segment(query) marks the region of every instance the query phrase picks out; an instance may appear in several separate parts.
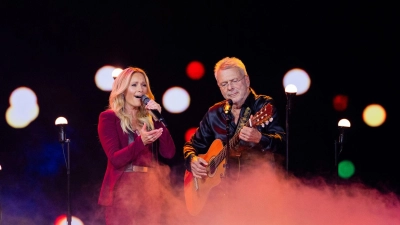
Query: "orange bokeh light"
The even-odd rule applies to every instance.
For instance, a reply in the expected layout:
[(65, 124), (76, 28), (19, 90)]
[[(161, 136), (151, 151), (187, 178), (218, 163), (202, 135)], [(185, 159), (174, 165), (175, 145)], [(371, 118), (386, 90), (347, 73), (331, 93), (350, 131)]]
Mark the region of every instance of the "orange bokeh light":
[(387, 115), (386, 112), (385, 108), (378, 104), (369, 104), (364, 110), (362, 114), (363, 121), (369, 126), (373, 127), (377, 127), (382, 125), (386, 120)]

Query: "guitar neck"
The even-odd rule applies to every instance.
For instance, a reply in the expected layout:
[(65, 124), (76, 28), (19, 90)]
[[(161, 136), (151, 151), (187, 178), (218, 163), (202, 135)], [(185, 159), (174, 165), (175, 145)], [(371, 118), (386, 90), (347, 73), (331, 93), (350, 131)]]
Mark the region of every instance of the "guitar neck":
[[(238, 144), (240, 140), (239, 137), (239, 133), (241, 132), (236, 132), (234, 136), (229, 140), (229, 144), (225, 145), (221, 151), (219, 153), (214, 160), (216, 161), (216, 165), (218, 165), (224, 160), (227, 155), (228, 150), (227, 146), (230, 149), (234, 147)], [(249, 124), (248, 120), (244, 126), (248, 126)]]

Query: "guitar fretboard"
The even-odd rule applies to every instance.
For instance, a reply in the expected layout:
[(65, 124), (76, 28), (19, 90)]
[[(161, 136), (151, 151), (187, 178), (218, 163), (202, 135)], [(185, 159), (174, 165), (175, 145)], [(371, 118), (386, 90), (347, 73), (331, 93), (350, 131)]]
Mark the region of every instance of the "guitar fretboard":
[[(229, 145), (225, 145), (223, 148), (217, 155), (210, 164), (213, 166), (217, 167), (225, 158), (227, 156), (228, 150), (227, 146), (229, 146), (229, 150), (230, 149), (237, 146), (240, 140), (239, 137), (239, 133), (241, 132), (236, 132), (236, 133), (229, 141)], [(249, 124), (249, 122), (246, 122), (244, 126), (248, 126)]]

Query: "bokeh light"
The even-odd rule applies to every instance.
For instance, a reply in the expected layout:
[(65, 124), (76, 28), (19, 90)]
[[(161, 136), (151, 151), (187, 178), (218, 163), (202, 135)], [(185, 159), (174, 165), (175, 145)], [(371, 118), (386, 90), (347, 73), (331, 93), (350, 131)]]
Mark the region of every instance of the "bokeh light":
[(116, 68), (112, 71), (112, 75), (113, 79), (114, 79), (119, 76), (119, 74), (124, 70), (120, 68)]
[(373, 127), (377, 127), (381, 125), (385, 122), (386, 118), (386, 112), (384, 108), (381, 105), (377, 104), (370, 104), (372, 105), (368, 105), (364, 110), (362, 116), (364, 122), (369, 126)]
[(37, 98), (35, 94), (30, 88), (26, 87), (20, 87), (15, 90), (12, 93), (9, 100), (10, 104), (17, 107), (24, 107), (31, 108), (32, 106), (37, 104)]
[(184, 137), (186, 142), (190, 140), (193, 135), (196, 131), (197, 128), (195, 127), (194, 127), (187, 129), (187, 131), (185, 133), (185, 137)]
[(338, 173), (339, 177), (344, 178), (342, 179), (347, 179), (353, 176), (355, 172), (355, 167), (353, 163), (349, 160), (342, 160), (338, 165)]
[(168, 112), (173, 113), (180, 113), (184, 111), (189, 107), (190, 101), (190, 97), (187, 91), (184, 89), (180, 87), (171, 87), (164, 93), (162, 101), (164, 107)]
[[(114, 80), (113, 73), (115, 73), (114, 70), (118, 68), (116, 68), (112, 66), (106, 65), (97, 70), (96, 74), (95, 75), (95, 83), (98, 88), (103, 91), (111, 91), (112, 89), (112, 85)], [(118, 71), (117, 69), (117, 71), (116, 74)]]
[(197, 61), (193, 61), (189, 63), (186, 69), (186, 74), (187, 72), (188, 77), (194, 80), (198, 80), (202, 78), (204, 76), (205, 70), (204, 66), (201, 62)]
[(297, 91), (296, 95), (301, 95), (308, 91), (309, 88), (311, 83), (309, 75), (304, 70), (297, 68), (295, 68), (290, 70), (284, 75), (283, 82), (283, 87), (286, 88), (289, 84), (293, 84), (297, 87)]
[(348, 96), (344, 95), (336, 95), (333, 100), (333, 106), (336, 111), (343, 111), (347, 109), (348, 105)]
[(29, 125), (32, 121), (36, 119), (39, 114), (39, 107), (37, 103), (37, 98), (35, 93), (30, 88), (26, 87), (19, 87), (12, 92), (9, 99), (10, 107), (6, 111), (6, 120), (9, 125), (14, 128), (23, 128)]
[[(54, 223), (54, 225), (66, 225), (68, 224), (67, 217), (66, 215), (59, 215), (61, 216), (57, 217)], [(74, 216), (71, 216), (71, 225), (84, 225), (83, 221), (78, 218)]]

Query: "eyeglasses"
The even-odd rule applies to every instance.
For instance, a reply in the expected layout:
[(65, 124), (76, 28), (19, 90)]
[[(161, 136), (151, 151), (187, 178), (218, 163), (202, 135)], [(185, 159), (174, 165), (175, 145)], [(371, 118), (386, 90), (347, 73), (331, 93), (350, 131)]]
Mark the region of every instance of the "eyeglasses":
[(227, 88), (229, 83), (232, 85), (236, 84), (240, 81), (243, 80), (246, 75), (245, 75), (241, 78), (237, 78), (224, 82), (223, 82), (217, 85), (221, 88)]

